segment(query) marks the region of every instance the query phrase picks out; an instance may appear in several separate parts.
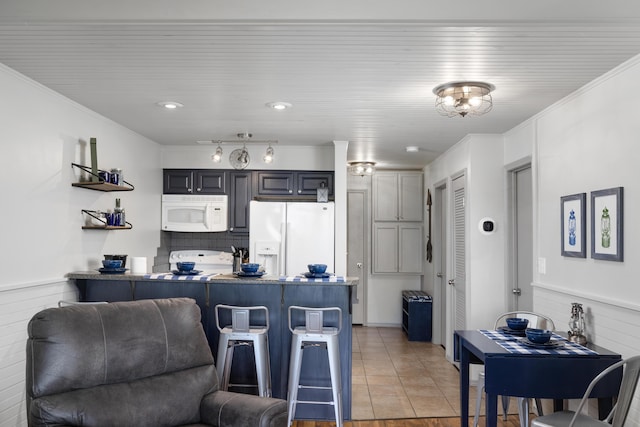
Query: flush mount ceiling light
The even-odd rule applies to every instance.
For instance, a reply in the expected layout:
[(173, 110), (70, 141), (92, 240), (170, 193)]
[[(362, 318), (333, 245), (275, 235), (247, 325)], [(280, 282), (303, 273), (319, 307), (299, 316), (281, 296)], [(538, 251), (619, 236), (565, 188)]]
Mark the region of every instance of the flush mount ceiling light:
[(287, 109), (292, 107), (292, 104), (287, 102), (282, 102), (278, 101), (280, 102), (271, 102), (264, 104), (268, 107), (279, 111)]
[(437, 96), (435, 106), (439, 114), (450, 117), (473, 115), (477, 116), (482, 115), (488, 112), (492, 109), (492, 98), (490, 94), (495, 89), (494, 85), (485, 82), (465, 81), (448, 82), (433, 89), (433, 93)]
[(215, 152), (211, 157), (212, 161), (216, 163), (221, 163), (223, 151), (220, 144), (218, 144), (218, 145)]
[(269, 145), (263, 158), (263, 161), (268, 164), (272, 163), (274, 158), (274, 151), (270, 144)]
[(414, 153), (419, 151), (419, 147), (415, 146), (407, 146), (406, 148), (406, 152)]
[(156, 105), (164, 108), (172, 110), (183, 107), (184, 105), (178, 102), (172, 101), (160, 101), (162, 102), (157, 102)]
[(368, 176), (372, 175), (375, 169), (375, 162), (365, 161), (355, 161), (353, 162), (349, 162), (349, 173), (353, 175), (363, 176)]

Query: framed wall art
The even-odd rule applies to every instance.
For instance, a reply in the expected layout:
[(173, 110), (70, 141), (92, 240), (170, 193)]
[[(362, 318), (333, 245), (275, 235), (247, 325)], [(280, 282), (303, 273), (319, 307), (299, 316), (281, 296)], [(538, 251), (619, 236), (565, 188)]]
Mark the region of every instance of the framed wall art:
[(561, 197), (561, 255), (567, 257), (586, 258), (586, 192), (577, 194)]
[(591, 192), (591, 258), (597, 259), (623, 262), (623, 187), (613, 188)]

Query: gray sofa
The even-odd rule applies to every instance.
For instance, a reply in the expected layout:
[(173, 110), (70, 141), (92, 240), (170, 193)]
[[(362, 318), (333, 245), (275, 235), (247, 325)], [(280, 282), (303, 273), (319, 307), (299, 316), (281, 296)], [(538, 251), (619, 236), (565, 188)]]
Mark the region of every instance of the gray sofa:
[(137, 426), (213, 426), (272, 427), (285, 426), (287, 421), (286, 401), (218, 390), (218, 380), (212, 355), (200, 321), (200, 310), (193, 300), (186, 298), (175, 298), (92, 305), (78, 305), (46, 309), (36, 314), (29, 323), (28, 330), (26, 377), (28, 426)]

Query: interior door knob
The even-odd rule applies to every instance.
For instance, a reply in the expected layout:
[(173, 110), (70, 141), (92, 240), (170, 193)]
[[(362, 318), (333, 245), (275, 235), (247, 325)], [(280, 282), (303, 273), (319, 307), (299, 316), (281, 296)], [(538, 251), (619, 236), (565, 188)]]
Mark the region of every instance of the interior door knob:
[(449, 281), (448, 279), (448, 284), (451, 286), (455, 286), (455, 281), (454, 279), (450, 279)]
[(356, 264), (357, 268), (361, 269), (363, 266), (364, 265), (360, 262), (359, 262)]

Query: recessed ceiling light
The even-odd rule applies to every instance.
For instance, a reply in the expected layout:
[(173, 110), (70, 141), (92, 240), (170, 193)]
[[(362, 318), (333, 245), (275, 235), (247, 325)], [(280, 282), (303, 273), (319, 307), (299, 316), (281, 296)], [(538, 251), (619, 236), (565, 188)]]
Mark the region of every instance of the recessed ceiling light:
[(172, 101), (160, 101), (162, 102), (157, 102), (156, 105), (163, 107), (167, 109), (171, 109), (171, 110), (183, 107), (184, 105), (178, 102)]
[(406, 148), (406, 152), (417, 152), (419, 151), (419, 147), (415, 146), (407, 146)]
[(282, 102), (270, 102), (265, 104), (268, 107), (277, 110), (284, 110), (292, 107), (292, 103)]

